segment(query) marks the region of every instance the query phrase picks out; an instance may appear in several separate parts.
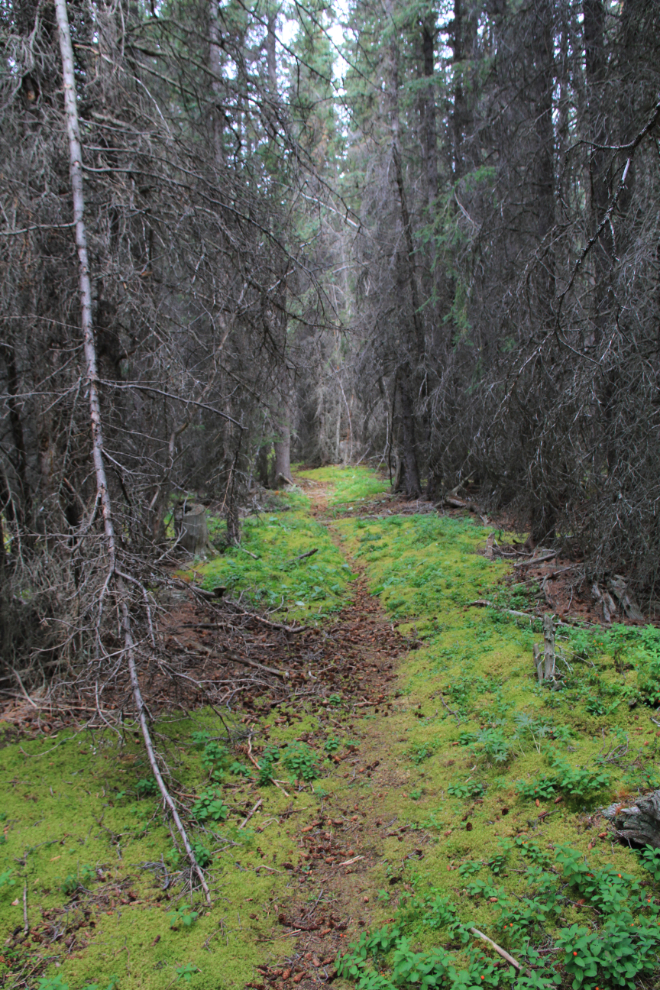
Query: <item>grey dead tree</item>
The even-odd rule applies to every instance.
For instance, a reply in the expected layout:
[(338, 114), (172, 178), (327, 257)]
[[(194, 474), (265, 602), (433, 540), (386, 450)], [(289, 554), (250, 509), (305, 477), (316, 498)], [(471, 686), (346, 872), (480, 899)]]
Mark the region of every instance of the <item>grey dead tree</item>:
[(112, 504), (106, 474), (103, 427), (98, 389), (98, 363), (92, 323), (92, 293), (84, 213), (84, 199), (82, 153), (78, 115), (73, 55), (66, 0), (55, 0), (64, 89), (65, 109), (70, 155), (70, 174), (79, 269), (79, 286), (82, 330), (89, 404), (89, 416), (92, 438), (92, 453), (96, 484), (97, 502), (100, 506), (103, 520), (107, 560), (107, 575), (102, 597), (114, 593), (134, 701), (149, 761), (165, 806), (169, 809), (193, 869), (197, 873), (208, 903), (211, 903), (210, 892), (173, 799), (164, 781), (155, 752), (140, 687), (135, 660), (135, 645), (129, 595), (127, 583), (135, 580), (119, 568)]

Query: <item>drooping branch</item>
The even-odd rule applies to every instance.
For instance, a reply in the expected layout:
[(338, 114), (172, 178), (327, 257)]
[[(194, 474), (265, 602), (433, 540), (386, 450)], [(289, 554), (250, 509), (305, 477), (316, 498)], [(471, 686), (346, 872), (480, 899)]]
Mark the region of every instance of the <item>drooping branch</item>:
[(76, 241), (79, 263), (79, 288), (81, 307), (81, 317), (92, 440), (92, 452), (98, 500), (102, 508), (108, 568), (108, 584), (113, 583), (119, 606), (124, 649), (136, 708), (150, 764), (165, 805), (169, 808), (193, 869), (197, 874), (210, 905), (210, 893), (173, 800), (164, 782), (153, 745), (140, 689), (135, 661), (135, 647), (127, 591), (121, 574), (117, 567), (117, 549), (111, 499), (108, 486), (105, 467), (102, 419), (98, 388), (97, 356), (92, 323), (92, 293), (84, 214), (84, 200), (82, 155), (78, 117), (73, 55), (66, 4), (66, 0), (55, 0), (62, 66), (66, 116), (70, 156), (70, 169)]

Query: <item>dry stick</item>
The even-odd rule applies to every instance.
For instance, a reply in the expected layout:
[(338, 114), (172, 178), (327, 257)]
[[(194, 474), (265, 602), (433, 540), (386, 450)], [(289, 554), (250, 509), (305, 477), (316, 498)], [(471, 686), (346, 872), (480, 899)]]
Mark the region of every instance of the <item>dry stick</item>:
[(557, 556), (557, 552), (555, 551), (531, 559), (513, 564), (513, 567), (517, 569), (525, 567), (534, 566), (539, 563), (552, 559)]
[(553, 617), (550, 613), (543, 616), (543, 628), (545, 649), (544, 654), (544, 680), (552, 680), (555, 675), (555, 638)]
[(311, 627), (305, 626), (295, 627), (291, 627), (284, 624), (276, 623), (266, 619), (258, 614), (241, 609), (235, 602), (231, 602), (232, 606), (236, 609), (239, 614), (249, 617), (271, 628), (283, 630), (289, 633), (297, 634), (308, 630)]
[(117, 571), (116, 544), (112, 510), (105, 469), (103, 431), (98, 389), (97, 355), (92, 326), (92, 294), (84, 215), (84, 204), (82, 160), (72, 46), (66, 4), (66, 0), (55, 0), (62, 65), (66, 117), (70, 156), (70, 168), (76, 240), (79, 262), (79, 285), (81, 304), (81, 322), (89, 397), (93, 460), (98, 495), (102, 510), (109, 563), (109, 577), (113, 577), (121, 609), (121, 621), (126, 655), (135, 703), (150, 764), (165, 804), (170, 810), (192, 866), (199, 878), (209, 904), (211, 900), (209, 890), (173, 801), (162, 778), (151, 740), (135, 666), (134, 652), (135, 646), (131, 629), (130, 615), (126, 601), (127, 593), (123, 582)]
[(262, 804), (264, 800), (260, 798), (239, 826), (239, 830), (243, 829), (244, 827)]
[(471, 926), (470, 930), (473, 934), (491, 946), (503, 958), (512, 965), (520, 972), (522, 969), (521, 965), (504, 949), (502, 948), (487, 936), (477, 929)]
[(24, 884), (23, 899), (23, 906), (24, 928), (24, 933), (26, 936), (29, 932), (29, 927), (27, 905), (27, 883)]
[(307, 552), (292, 558), (290, 558), (284, 561), (284, 565), (300, 560), (302, 560), (310, 557), (317, 553), (319, 548), (315, 548)]
[(225, 651), (228, 658), (232, 661), (243, 665), (247, 665), (285, 679), (289, 679), (290, 675), (289, 672), (283, 671), (268, 667), (257, 662), (246, 658), (242, 658), (228, 651)]

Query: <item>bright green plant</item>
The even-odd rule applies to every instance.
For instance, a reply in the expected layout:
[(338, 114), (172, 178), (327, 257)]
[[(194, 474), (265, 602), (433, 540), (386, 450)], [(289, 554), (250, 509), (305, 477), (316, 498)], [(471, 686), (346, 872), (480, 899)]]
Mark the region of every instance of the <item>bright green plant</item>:
[(537, 799), (542, 800), (548, 800), (554, 797), (557, 792), (557, 779), (546, 775), (542, 775), (531, 782), (517, 781), (516, 790), (524, 799), (533, 800)]
[(610, 775), (604, 771), (598, 772), (584, 768), (573, 768), (557, 758), (552, 764), (556, 772), (555, 777), (558, 789), (566, 796), (585, 801), (593, 800), (610, 784)]
[(182, 979), (187, 982), (191, 981), (194, 974), (200, 972), (199, 968), (192, 964), (188, 963), (176, 969), (177, 975), (177, 980)]
[(83, 990), (114, 990), (118, 987), (119, 981), (119, 977), (115, 975), (110, 977), (110, 982), (106, 985), (97, 984), (97, 983), (92, 984), (88, 984), (83, 987)]
[(556, 945), (563, 953), (562, 961), (565, 969), (573, 977), (572, 984), (573, 990), (593, 990), (597, 987), (616, 986), (633, 990), (640, 975), (657, 972), (658, 960), (657, 949), (660, 942), (660, 933), (657, 925), (642, 921), (631, 924), (628, 914), (608, 918), (600, 931), (593, 931), (586, 927), (574, 924), (560, 933)]
[(214, 790), (208, 789), (201, 793), (193, 805), (192, 810), (192, 814), (195, 819), (200, 822), (210, 821), (217, 822), (226, 820), (229, 814), (229, 809), (224, 803), (221, 797)]
[(194, 911), (187, 905), (181, 905), (173, 911), (168, 912), (168, 918), (170, 918), (170, 924), (173, 929), (179, 922), (185, 927), (190, 928), (196, 921), (199, 916), (198, 912)]
[(468, 878), (476, 874), (481, 870), (483, 865), (481, 861), (468, 861), (460, 866), (458, 871), (460, 876), (464, 878)]
[(243, 764), (238, 761), (233, 761), (230, 765), (228, 769), (231, 774), (235, 776), (241, 776), (246, 778), (251, 776), (251, 770)]
[(274, 771), (274, 764), (279, 761), (281, 753), (275, 746), (264, 750), (259, 763), (259, 773), (258, 782), (259, 786), (266, 786), (272, 783), (272, 779)]
[(194, 731), (191, 736), (194, 748), (201, 750), (206, 746), (212, 735), (206, 730)]
[(0, 888), (6, 885), (9, 886), (15, 886), (16, 882), (13, 878), (13, 872), (11, 869), (0, 873)]
[(484, 788), (483, 784), (475, 782), (468, 782), (449, 785), (447, 789), (450, 795), (459, 798), (468, 798), (481, 796), (484, 792)]
[(226, 747), (213, 740), (206, 743), (202, 757), (202, 765), (214, 780), (221, 780), (223, 769), (226, 769), (228, 762), (228, 752)]
[(62, 975), (58, 974), (53, 977), (47, 977), (39, 979), (37, 985), (38, 990), (69, 990), (69, 985), (63, 981)]
[(304, 743), (295, 743), (288, 746), (282, 757), (282, 761), (284, 765), (292, 774), (295, 779), (303, 780), (308, 782), (316, 779), (320, 776), (320, 772), (317, 762), (315, 753)]
[(647, 846), (638, 852), (639, 861), (644, 868), (651, 873), (656, 882), (660, 882), (660, 849)]
[(191, 841), (191, 847), (198, 865), (203, 869), (207, 868), (212, 863), (212, 856), (208, 849), (201, 843), (196, 841)]
[(334, 753), (339, 749), (341, 745), (340, 740), (335, 737), (330, 737), (325, 741), (324, 746), (324, 750), (329, 753)]

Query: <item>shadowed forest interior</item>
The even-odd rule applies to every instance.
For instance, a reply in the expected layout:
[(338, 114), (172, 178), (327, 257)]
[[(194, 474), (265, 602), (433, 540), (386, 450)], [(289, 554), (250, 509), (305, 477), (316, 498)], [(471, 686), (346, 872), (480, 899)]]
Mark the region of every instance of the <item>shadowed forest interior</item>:
[[(8, 795), (0, 800), (0, 981), (11, 990), (196, 986), (290, 990), (333, 981), (363, 990), (469, 990), (473, 986), (599, 990), (656, 986), (660, 945), (660, 780), (655, 774), (660, 691), (660, 5), (655, 0), (76, 0), (0, 0), (0, 761)], [(128, 923), (131, 905), (145, 912), (143, 943)], [(170, 949), (196, 932), (195, 951)], [(638, 827), (620, 815), (637, 800)], [(243, 918), (216, 915), (221, 902)]]

